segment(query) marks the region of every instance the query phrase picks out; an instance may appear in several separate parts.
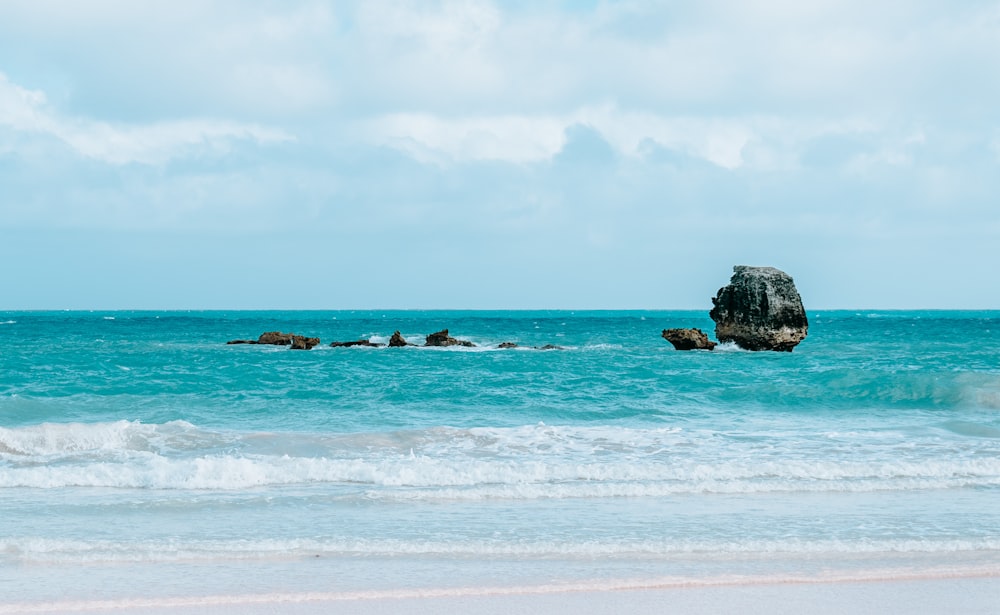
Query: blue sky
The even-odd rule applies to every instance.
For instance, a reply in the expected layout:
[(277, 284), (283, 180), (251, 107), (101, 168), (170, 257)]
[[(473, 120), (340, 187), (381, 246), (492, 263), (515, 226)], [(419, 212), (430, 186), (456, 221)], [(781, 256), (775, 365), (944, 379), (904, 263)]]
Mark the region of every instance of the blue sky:
[(773, 265), (793, 275), (808, 308), (1000, 308), (1000, 2), (845, 1), (551, 2), (262, 2), (18, 0), (0, 3), (0, 309), (330, 308), (705, 308), (736, 264)]

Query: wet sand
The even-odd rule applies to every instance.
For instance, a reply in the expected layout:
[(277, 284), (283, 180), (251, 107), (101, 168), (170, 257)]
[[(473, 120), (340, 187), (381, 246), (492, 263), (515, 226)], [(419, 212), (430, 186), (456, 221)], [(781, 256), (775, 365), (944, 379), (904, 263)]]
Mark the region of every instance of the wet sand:
[(685, 613), (690, 614), (738, 613), (743, 614), (777, 614), (808, 613), (816, 615), (850, 613), (927, 615), (936, 613), (997, 614), (1000, 603), (1000, 569), (996, 576), (859, 581), (751, 583), (598, 590), (542, 588), (418, 590), (395, 592), (366, 592), (335, 594), (310, 593), (294, 594), (254, 594), (140, 599), (49, 602), (10, 604), (0, 603), (0, 614), (26, 613), (135, 615), (196, 614), (222, 615), (249, 614), (288, 614), (309, 615), (331, 613), (350, 615), (431, 614), (495, 615), (512, 613), (547, 615), (592, 614), (596, 615)]

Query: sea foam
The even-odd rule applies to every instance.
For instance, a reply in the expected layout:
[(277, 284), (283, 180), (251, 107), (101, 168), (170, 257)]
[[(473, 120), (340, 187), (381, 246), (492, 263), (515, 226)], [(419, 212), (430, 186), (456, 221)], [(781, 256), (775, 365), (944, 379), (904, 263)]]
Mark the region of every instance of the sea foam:
[[(990, 487), (1000, 486), (1000, 456), (980, 454), (997, 446), (989, 438), (965, 452), (951, 451), (951, 457), (899, 456), (896, 445), (886, 447), (892, 454), (878, 455), (878, 448), (850, 434), (826, 434), (802, 446), (827, 446), (826, 455), (795, 459), (746, 439), (672, 429), (644, 430), (610, 427), (563, 427), (536, 425), (513, 428), (436, 429), (387, 433), (331, 435), (211, 432), (182, 421), (157, 425), (122, 421), (98, 424), (46, 424), (14, 429), (0, 428), (0, 487), (107, 487), (145, 489), (212, 489), (235, 490), (274, 485), (339, 484), (375, 488), (366, 497), (393, 499), (515, 499), (636, 497), (691, 493), (840, 492)], [(864, 445), (876, 452), (859, 460), (850, 452)], [(846, 438), (855, 443), (848, 449), (841, 444)]]
[(335, 538), (251, 539), (229, 540), (150, 540), (141, 542), (105, 540), (55, 540), (41, 537), (12, 540), (0, 539), (0, 552), (3, 558), (24, 563), (166, 562), (220, 560), (300, 559), (314, 557), (370, 557), (419, 556), (473, 558), (516, 557), (527, 558), (675, 558), (679, 556), (711, 553), (785, 555), (830, 554), (850, 555), (895, 553), (926, 554), (990, 552), (1000, 551), (1000, 539), (935, 539), (842, 540), (814, 539), (723, 541), (685, 539), (613, 541), (591, 540), (581, 542), (539, 539), (528, 541), (490, 540), (449, 540), (362, 538), (341, 539)]

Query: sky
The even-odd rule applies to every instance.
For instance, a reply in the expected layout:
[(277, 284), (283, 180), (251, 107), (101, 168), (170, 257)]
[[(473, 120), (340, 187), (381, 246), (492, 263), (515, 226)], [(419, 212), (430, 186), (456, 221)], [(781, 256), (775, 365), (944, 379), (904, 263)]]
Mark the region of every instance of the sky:
[(1000, 1), (736, 0), (586, 2), (393, 1), (9, 0), (0, 3), (0, 309), (706, 309), (737, 264), (776, 266), (793, 276), (807, 309), (1000, 308)]

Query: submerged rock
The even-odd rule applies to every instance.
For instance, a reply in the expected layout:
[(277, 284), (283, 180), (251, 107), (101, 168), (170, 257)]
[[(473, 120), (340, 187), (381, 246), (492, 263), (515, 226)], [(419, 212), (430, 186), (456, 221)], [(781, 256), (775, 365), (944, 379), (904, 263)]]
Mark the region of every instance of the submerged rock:
[(708, 336), (698, 328), (673, 328), (663, 330), (662, 337), (671, 343), (676, 350), (693, 350), (697, 349), (712, 350), (717, 344), (709, 340)]
[(331, 342), (330, 347), (352, 347), (356, 346), (369, 347), (383, 347), (384, 344), (371, 342), (370, 340), (362, 339), (363, 340)]
[(712, 299), (714, 306), (709, 315), (716, 324), (716, 338), (721, 342), (733, 342), (742, 348), (752, 350), (790, 351), (806, 337), (808, 328), (806, 313), (799, 294), (791, 277), (779, 270), (772, 267), (734, 266), (734, 273), (729, 284), (718, 291), (717, 296)]
[(388, 343), (388, 347), (397, 347), (412, 346), (415, 344), (411, 344), (405, 340), (398, 330), (393, 333)]
[(425, 346), (432, 347), (448, 347), (452, 346), (475, 347), (474, 343), (464, 340), (459, 340), (449, 336), (448, 328), (426, 336)]
[[(540, 346), (532, 347), (532, 349), (537, 350), (563, 350), (563, 347), (550, 344), (543, 345), (545, 346)], [(507, 349), (522, 348), (517, 343), (511, 342), (504, 342), (497, 347), (503, 349)]]

